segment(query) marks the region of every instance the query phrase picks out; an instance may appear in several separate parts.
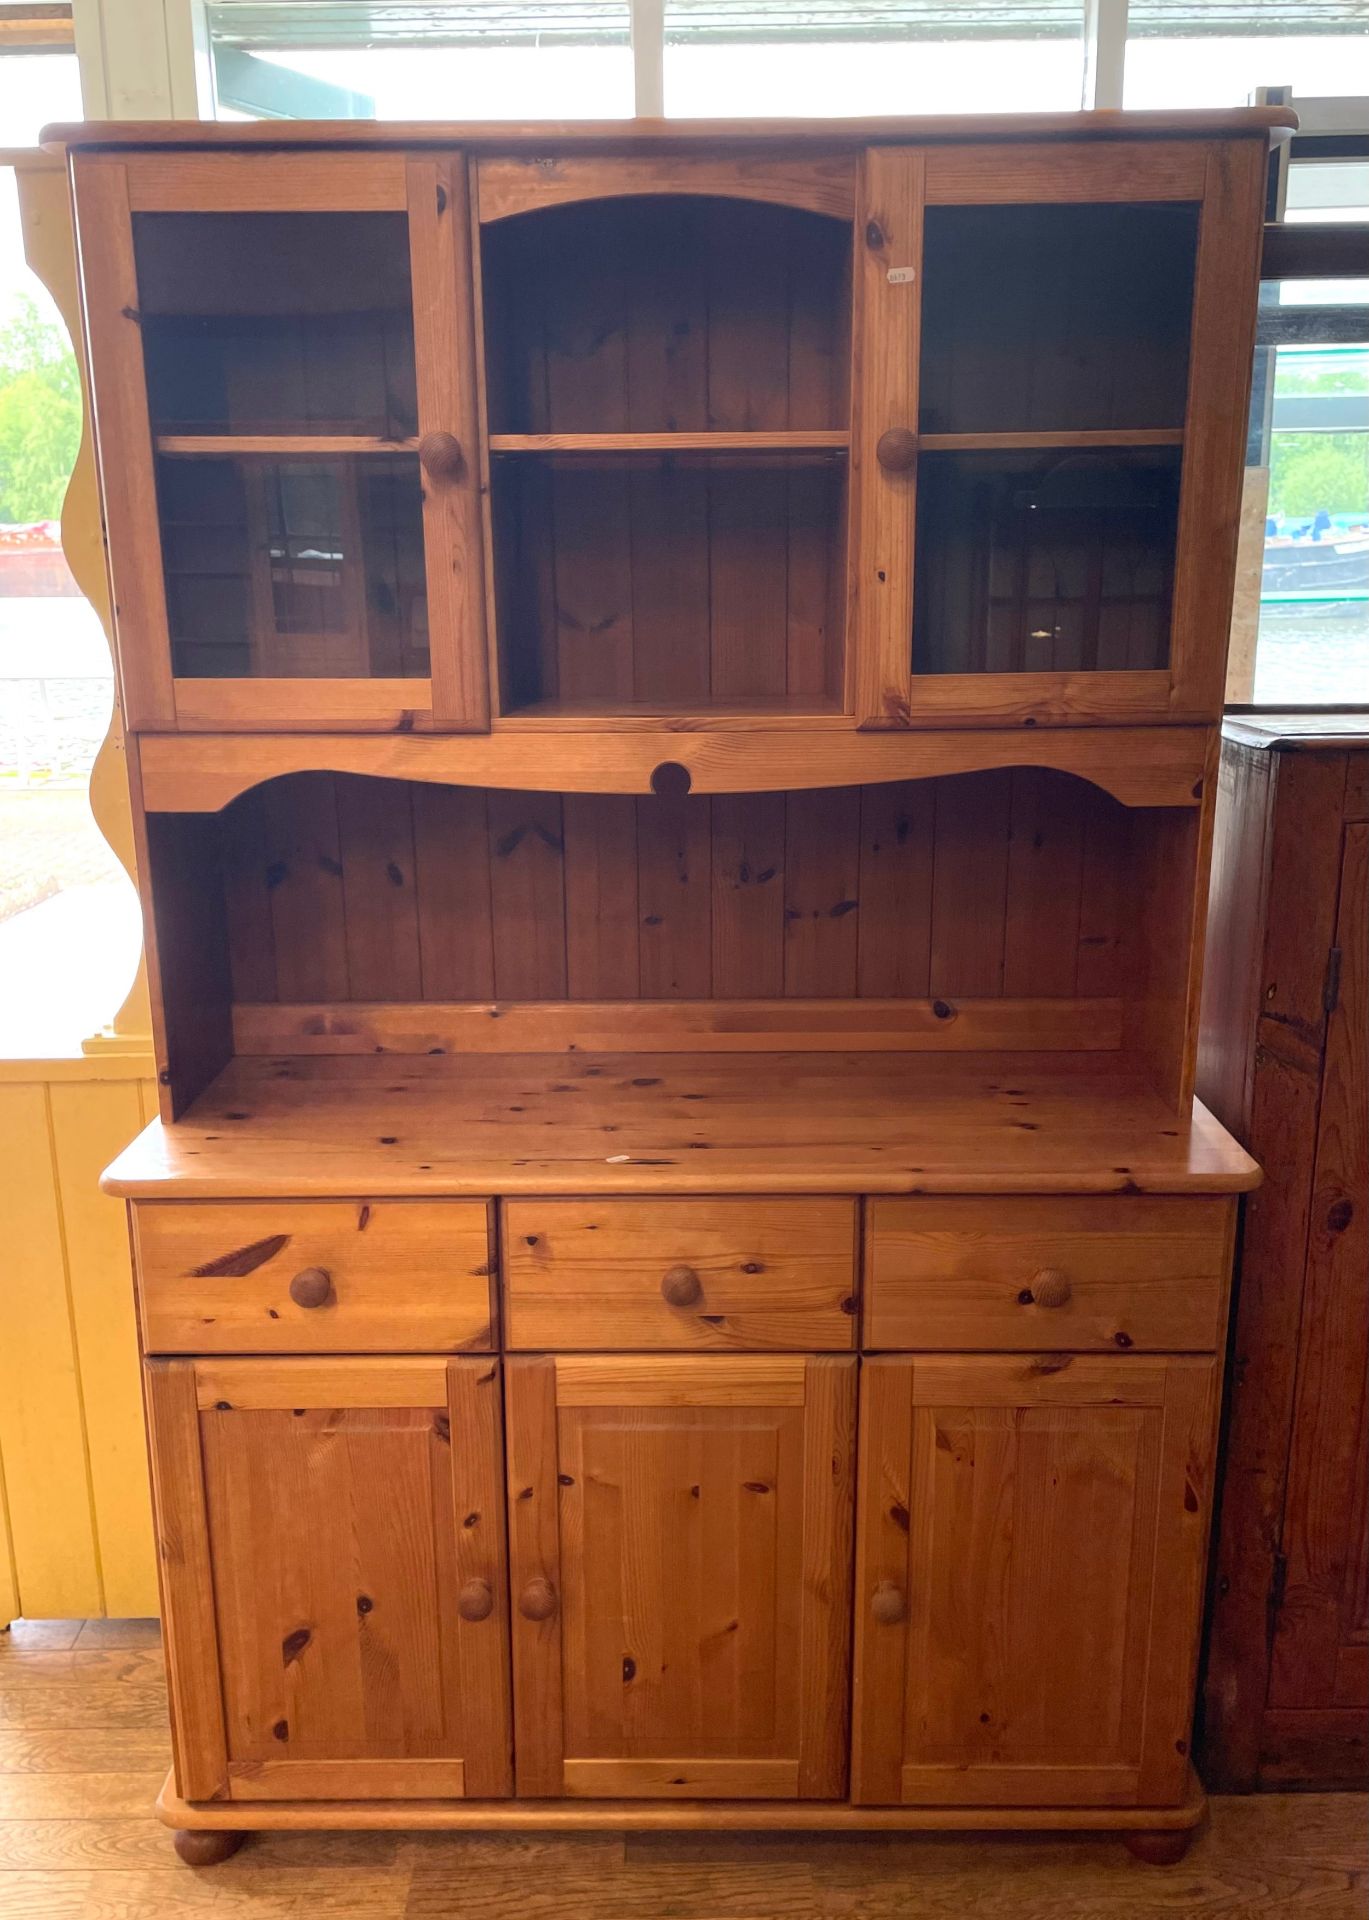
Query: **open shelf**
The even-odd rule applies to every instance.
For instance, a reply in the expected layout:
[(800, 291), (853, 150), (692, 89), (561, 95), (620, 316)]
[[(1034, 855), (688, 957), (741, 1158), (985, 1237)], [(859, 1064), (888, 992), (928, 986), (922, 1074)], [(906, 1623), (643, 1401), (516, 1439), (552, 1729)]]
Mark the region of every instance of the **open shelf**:
[(804, 704), (829, 713), (840, 704), (845, 600), (845, 462), (840, 456), (795, 453), (666, 455), (638, 451), (534, 460), (499, 458), (491, 476), (502, 714), (637, 710), (641, 713), (796, 712)]
[(768, 1054), (670, 1053), (483, 1054), (462, 1058), (239, 1058), (230, 1064), (177, 1124), (153, 1127), (125, 1150), (107, 1175), (107, 1190), (123, 1196), (310, 1195), (667, 1192), (789, 1193), (1230, 1191), (1255, 1184), (1257, 1167), (1200, 1106), (1187, 1125), (1139, 1079), (1118, 1072), (1115, 1056), (954, 1058), (875, 1054), (807, 1055), (777, 1050)]
[(835, 715), (843, 707), (851, 237), (849, 222), (784, 206), (681, 194), (553, 206), (497, 222), (482, 233), (482, 280), (500, 715), (520, 725), (669, 724), (676, 715), (798, 722)]

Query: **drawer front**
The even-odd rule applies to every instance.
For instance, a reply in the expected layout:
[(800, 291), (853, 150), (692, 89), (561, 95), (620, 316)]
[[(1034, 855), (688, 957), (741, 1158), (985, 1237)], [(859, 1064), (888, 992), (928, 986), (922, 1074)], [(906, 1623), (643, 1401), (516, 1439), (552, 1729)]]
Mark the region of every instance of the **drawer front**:
[(851, 1349), (855, 1339), (856, 1205), (844, 1199), (513, 1199), (503, 1203), (506, 1343), (518, 1349)]
[(1127, 1350), (1211, 1351), (1219, 1341), (1235, 1202), (1227, 1197), (1128, 1197), (937, 1197), (871, 1200), (867, 1220), (866, 1346), (883, 1350)]
[(132, 1209), (145, 1352), (274, 1353), (480, 1350), (494, 1344), (490, 1204), (483, 1201), (389, 1201), (166, 1202), (137, 1204)]

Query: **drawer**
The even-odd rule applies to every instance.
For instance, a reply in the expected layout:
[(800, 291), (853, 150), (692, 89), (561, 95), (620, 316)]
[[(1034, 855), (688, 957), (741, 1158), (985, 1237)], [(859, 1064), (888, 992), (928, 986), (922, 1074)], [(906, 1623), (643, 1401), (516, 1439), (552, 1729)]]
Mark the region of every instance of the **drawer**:
[(137, 1204), (132, 1208), (144, 1349), (148, 1352), (302, 1353), (313, 1352), (448, 1351), (489, 1348), (493, 1342), (490, 1202), (466, 1201), (387, 1201), (166, 1202)]
[(950, 1350), (1129, 1349), (1210, 1351), (1219, 1341), (1235, 1202), (1226, 1196), (1126, 1197), (972, 1197), (878, 1198), (868, 1202), (866, 1246), (866, 1345), (875, 1349)]
[(845, 1199), (511, 1199), (503, 1204), (506, 1343), (520, 1349), (850, 1349), (854, 1346), (856, 1204)]

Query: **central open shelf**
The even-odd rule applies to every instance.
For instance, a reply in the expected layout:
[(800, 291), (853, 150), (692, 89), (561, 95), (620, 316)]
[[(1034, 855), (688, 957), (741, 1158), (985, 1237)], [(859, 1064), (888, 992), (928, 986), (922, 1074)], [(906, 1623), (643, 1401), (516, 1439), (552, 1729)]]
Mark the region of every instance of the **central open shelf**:
[(849, 368), (850, 223), (790, 207), (706, 197), (645, 196), (550, 207), (496, 223), (483, 234), (482, 268), (500, 713), (513, 718), (612, 712), (830, 714), (843, 705)]

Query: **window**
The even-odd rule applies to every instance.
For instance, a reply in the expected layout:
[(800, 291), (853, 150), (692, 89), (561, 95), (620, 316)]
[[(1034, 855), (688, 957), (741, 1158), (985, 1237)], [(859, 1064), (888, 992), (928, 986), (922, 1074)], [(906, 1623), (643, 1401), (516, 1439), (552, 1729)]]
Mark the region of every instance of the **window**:
[(812, 116), (1068, 110), (1080, 105), (1083, 65), (1083, 0), (795, 0), (665, 0), (665, 111), (672, 117)]
[(207, 8), (217, 118), (260, 117), (476, 120), (620, 118), (634, 113), (629, 0), (441, 0), (435, 4), (357, 6), (349, 0), (211, 0)]
[(1239, 106), (1247, 103), (1261, 86), (1290, 87), (1295, 97), (1344, 96), (1369, 92), (1369, 11), (1361, 0), (1130, 0), (1128, 11), (1124, 103), (1130, 109)]
[[(137, 910), (132, 890), (89, 813), (90, 768), (110, 721), (113, 677), (108, 646), (97, 616), (75, 585), (59, 545), (58, 516), (81, 434), (81, 405), (76, 364), (64, 323), (25, 261), (14, 172), (0, 168), (0, 980), (0, 1054), (27, 1055), (67, 1052), (111, 1015), (132, 977), (138, 950)], [(80, 84), (74, 52), (0, 52), (0, 123), (14, 144), (33, 144), (44, 122), (81, 118)]]
[(1364, 325), (1369, 282), (1284, 280), (1262, 285), (1246, 494), (1243, 559), (1234, 615), (1230, 696), (1262, 705), (1344, 704), (1369, 701), (1369, 346)]

